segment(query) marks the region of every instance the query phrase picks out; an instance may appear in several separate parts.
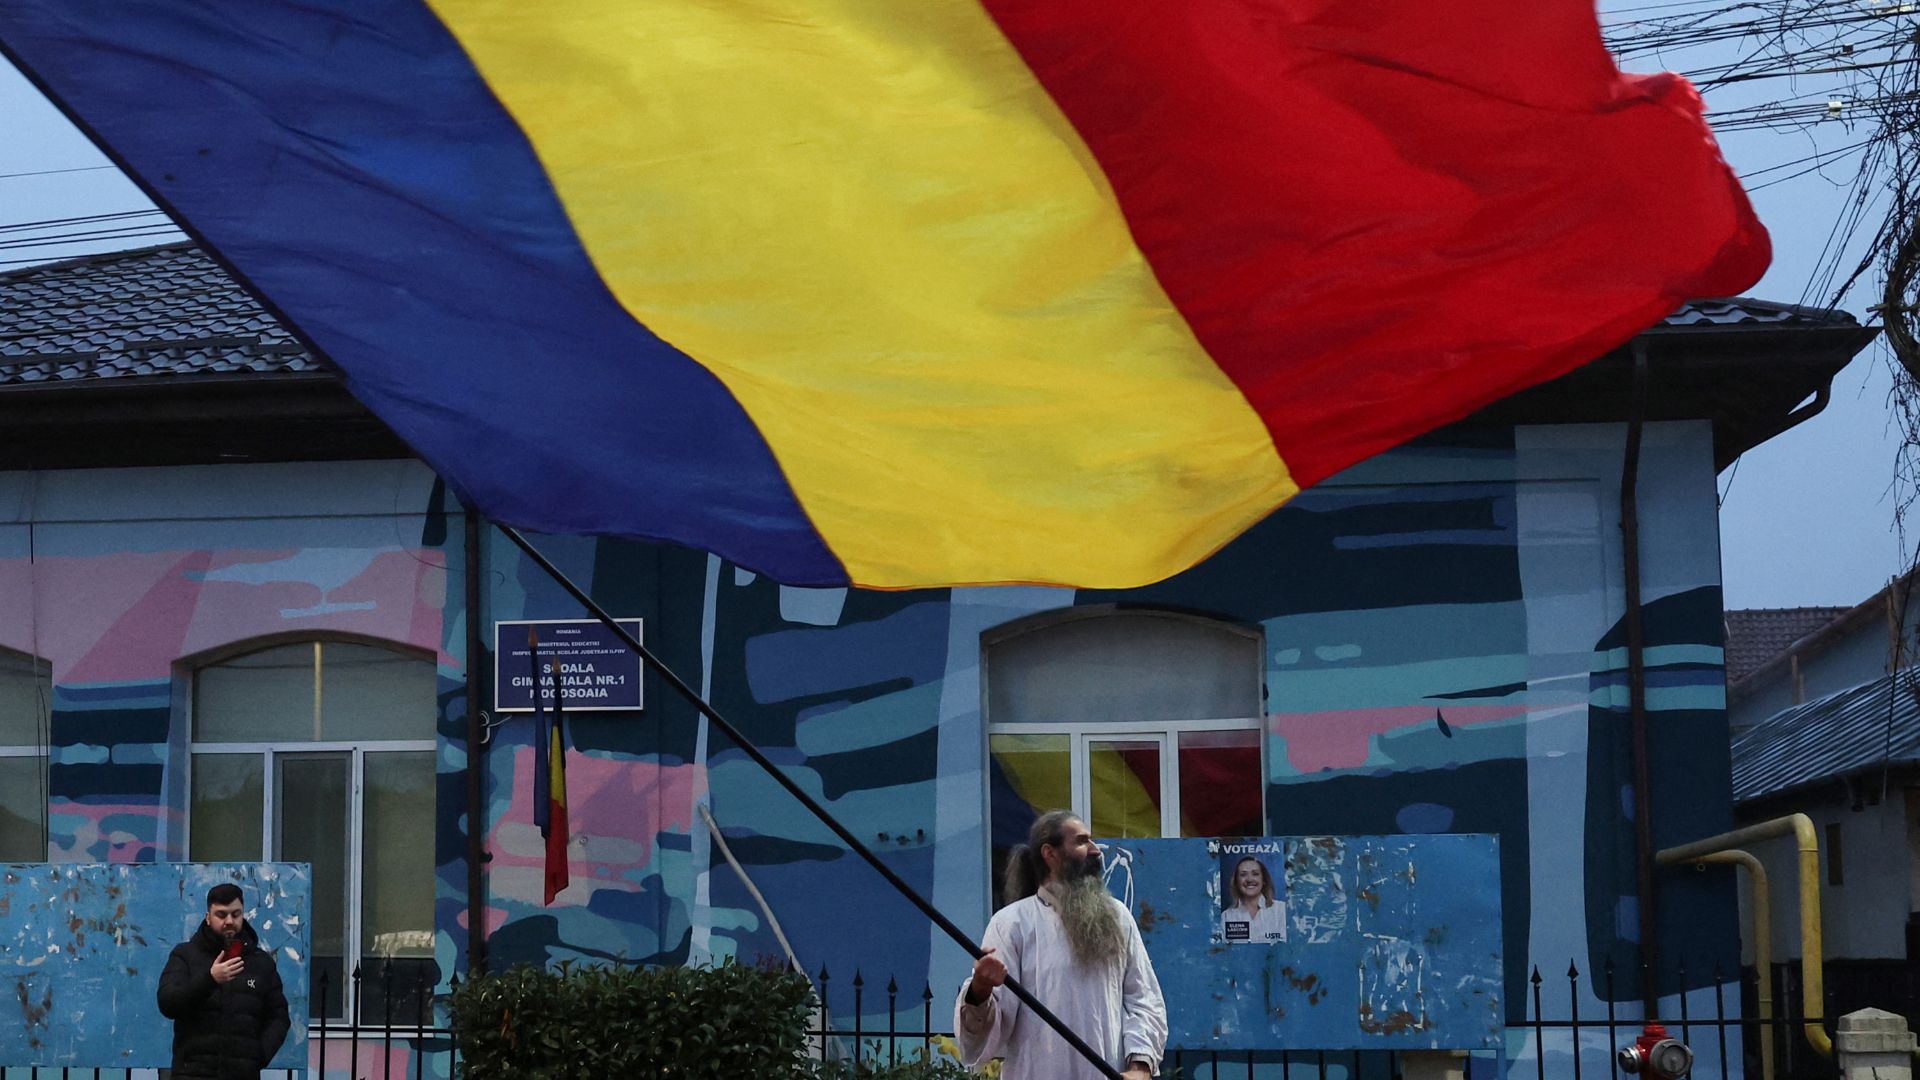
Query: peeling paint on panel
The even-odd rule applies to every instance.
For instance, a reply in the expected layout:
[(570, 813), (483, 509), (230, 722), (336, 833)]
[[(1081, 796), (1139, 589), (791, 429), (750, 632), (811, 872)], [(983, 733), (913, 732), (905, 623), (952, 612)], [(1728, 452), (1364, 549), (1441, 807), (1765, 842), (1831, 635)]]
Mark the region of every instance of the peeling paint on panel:
[(305, 911), (309, 903), (308, 868), (303, 864), (95, 863), (13, 866), (0, 879), (0, 977), (10, 982), (15, 1019), (0, 1022), (0, 1059), (18, 1066), (107, 1067), (160, 1067), (170, 1064), (172, 1024), (159, 1015), (153, 991), (171, 948), (197, 930), (204, 913), (203, 895), (215, 884), (232, 880), (242, 887), (261, 947), (275, 953), (294, 1023), (290, 1036), (273, 1067), (298, 1067), (306, 1062), (307, 939), (302, 920), (273, 914)]
[[(1256, 843), (1284, 853), (1285, 881), (1275, 885), (1290, 914), (1285, 940), (1219, 942), (1226, 869), (1237, 852), (1224, 841), (1127, 839), (1104, 842), (1131, 874), (1132, 909), (1145, 915), (1142, 934), (1168, 1000), (1202, 1004), (1173, 1011), (1169, 1044), (1188, 1050), (1266, 1050), (1305, 1046), (1328, 1049), (1473, 1049), (1499, 1046), (1504, 1031), (1498, 843), (1487, 835), (1427, 834), (1414, 836), (1264, 838)], [(1127, 889), (1119, 874), (1108, 885)]]
[(1345, 861), (1346, 845), (1340, 837), (1312, 837), (1290, 840), (1286, 846), (1286, 872), (1288, 880), (1289, 914), (1293, 936), (1313, 944), (1323, 944), (1335, 941), (1348, 925), (1348, 903), (1346, 886), (1341, 869)]

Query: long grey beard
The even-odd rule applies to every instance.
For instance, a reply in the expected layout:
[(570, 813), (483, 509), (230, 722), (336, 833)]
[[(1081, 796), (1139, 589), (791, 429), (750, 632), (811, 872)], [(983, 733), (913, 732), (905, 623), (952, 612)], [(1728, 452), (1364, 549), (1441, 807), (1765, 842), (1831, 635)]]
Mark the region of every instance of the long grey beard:
[(1099, 875), (1095, 873), (1084, 876), (1076, 876), (1059, 884), (1053, 896), (1066, 932), (1070, 949), (1076, 961), (1082, 964), (1104, 966), (1118, 960), (1127, 941), (1112, 899)]

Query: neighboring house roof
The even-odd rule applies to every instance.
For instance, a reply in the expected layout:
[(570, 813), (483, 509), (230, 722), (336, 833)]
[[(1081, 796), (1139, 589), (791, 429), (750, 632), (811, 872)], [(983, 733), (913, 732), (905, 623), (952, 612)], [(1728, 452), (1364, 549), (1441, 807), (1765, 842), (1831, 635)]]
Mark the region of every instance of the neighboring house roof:
[(1747, 297), (1734, 297), (1691, 301), (1663, 321), (1664, 327), (1723, 326), (1747, 324), (1785, 324), (1809, 326), (1857, 325), (1857, 320), (1850, 314), (1839, 310), (1773, 302)]
[(1739, 609), (1726, 611), (1725, 667), (1727, 683), (1732, 684), (1744, 678), (1774, 658), (1790, 650), (1796, 643), (1820, 630), (1850, 609), (1846, 607), (1828, 606), (1773, 609)]
[(189, 242), (63, 261), (0, 274), (0, 385), (156, 376), (322, 372), (327, 369), (211, 259)]
[[(304, 349), (212, 259), (189, 240), (145, 248), (88, 256), (0, 273), (0, 385), (131, 377), (328, 371), (327, 366)], [(1654, 331), (1753, 325), (1808, 327), (1858, 326), (1847, 313), (1739, 297), (1688, 302)]]
[(1777, 795), (1811, 784), (1837, 779), (1890, 764), (1900, 765), (1920, 760), (1920, 684), (1912, 671), (1903, 671), (1784, 710), (1736, 735), (1732, 743), (1732, 787), (1736, 803)]
[(345, 385), (207, 255), (189, 242), (59, 261), (0, 274), (0, 432), (0, 469), (58, 468), (381, 458), (411, 453), (391, 432), (346, 392)]
[[(1740, 615), (1761, 616), (1775, 613), (1764, 610), (1727, 612), (1727, 691), (1729, 706), (1750, 696), (1798, 657), (1804, 662), (1835, 646), (1868, 625), (1888, 627), (1896, 624), (1894, 614), (1899, 613), (1898, 625), (1907, 625), (1911, 621), (1905, 614), (1909, 601), (1920, 599), (1908, 585), (1917, 571), (1908, 571), (1859, 604), (1843, 609), (1810, 608), (1786, 609), (1778, 613), (1834, 611), (1824, 621), (1758, 658), (1758, 662), (1736, 673), (1734, 666), (1735, 618)], [(1782, 637), (1788, 630), (1784, 628), (1778, 632)]]

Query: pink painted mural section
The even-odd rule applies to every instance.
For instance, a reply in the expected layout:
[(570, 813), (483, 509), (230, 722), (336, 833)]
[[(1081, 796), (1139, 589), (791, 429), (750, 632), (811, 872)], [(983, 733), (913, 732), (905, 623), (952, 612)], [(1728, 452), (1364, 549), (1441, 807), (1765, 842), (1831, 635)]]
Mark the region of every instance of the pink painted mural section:
[[(658, 833), (690, 831), (699, 766), (661, 764), (647, 760), (611, 759), (570, 751), (567, 756), (567, 784), (570, 828), (569, 873), (572, 884), (555, 903), (581, 903), (597, 888), (637, 891), (641, 886), (628, 873), (651, 866)], [(487, 841), (493, 855), (490, 870), (494, 894), (502, 899), (539, 904), (544, 844), (533, 821), (534, 749), (525, 746), (514, 749), (512, 801), (497, 815)]]
[(49, 859), (55, 862), (103, 861), (112, 864), (126, 864), (153, 861), (161, 856), (158, 845), (148, 838), (137, 835), (125, 829), (108, 828), (107, 820), (118, 817), (124, 824), (133, 818), (154, 818), (159, 810), (154, 806), (111, 807), (65, 802), (49, 819)]
[(1522, 705), (1465, 705), (1455, 706), (1411, 705), (1354, 709), (1272, 714), (1270, 729), (1283, 740), (1288, 765), (1302, 774), (1328, 769), (1351, 769), (1366, 766), (1374, 737), (1399, 730), (1436, 724), (1436, 713), (1441, 714), (1450, 727), (1462, 727), (1523, 718), (1528, 710)]
[[(390, 1077), (410, 1078), (415, 1075), (415, 1052), (405, 1041), (387, 1047), (376, 1033), (356, 1039), (329, 1036), (322, 1051), (321, 1039), (309, 1039), (307, 1076), (313, 1080), (365, 1080)], [(427, 1076), (445, 1075), (446, 1051), (437, 1055), (428, 1053), (420, 1071)], [(404, 1040), (412, 1031), (405, 1026), (396, 1024), (395, 1035)], [(437, 1058), (438, 1069), (433, 1068)]]
[(433, 651), (443, 665), (458, 665), (440, 649), (447, 584), (443, 553), (429, 549), (369, 548), (318, 550), (209, 550), (71, 556), (0, 560), (0, 610), (38, 614), (0, 621), (0, 645), (49, 659), (56, 683), (71, 685), (168, 679), (178, 659), (252, 638), (316, 630), (356, 634)]

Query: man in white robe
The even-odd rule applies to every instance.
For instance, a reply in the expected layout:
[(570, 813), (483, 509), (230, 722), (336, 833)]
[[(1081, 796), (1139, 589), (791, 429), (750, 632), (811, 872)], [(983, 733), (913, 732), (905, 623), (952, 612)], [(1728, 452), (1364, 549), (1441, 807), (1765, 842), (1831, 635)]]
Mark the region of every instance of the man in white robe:
[(1050, 1027), (1036, 1017), (1002, 984), (1009, 973), (1129, 1080), (1150, 1080), (1166, 1049), (1167, 1016), (1159, 985), (1131, 912), (1107, 892), (1100, 874), (1100, 852), (1082, 820), (1058, 810), (1036, 821), (1029, 844), (1016, 849), (1009, 865), (1007, 895), (1015, 898), (992, 917), (983, 940), (984, 951), (956, 1001), (955, 1030), (963, 1061), (971, 1068), (996, 1057), (1005, 1059), (1000, 1080), (1091, 1080), (1102, 1075)]

